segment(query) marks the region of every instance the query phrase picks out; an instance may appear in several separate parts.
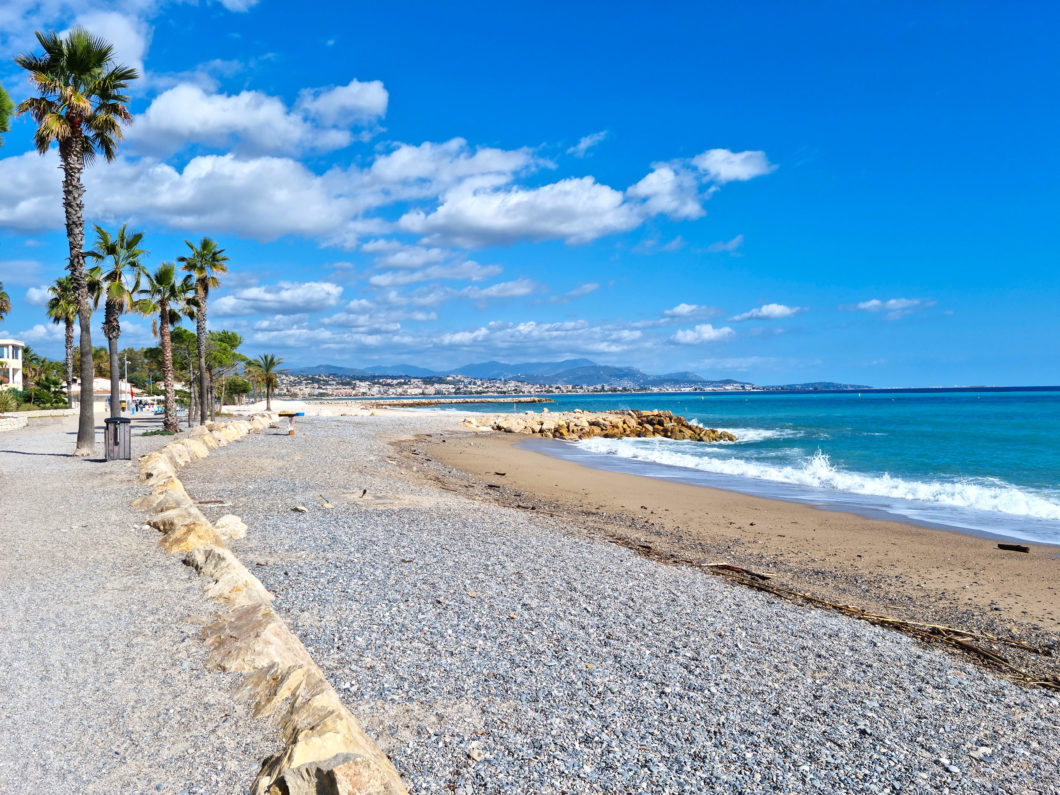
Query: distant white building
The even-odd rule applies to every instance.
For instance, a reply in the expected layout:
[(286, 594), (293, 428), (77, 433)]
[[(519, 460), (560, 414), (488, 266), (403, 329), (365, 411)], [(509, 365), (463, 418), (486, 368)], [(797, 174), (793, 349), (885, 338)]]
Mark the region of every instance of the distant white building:
[(25, 345), (22, 341), (11, 338), (0, 338), (0, 389), (13, 388), (11, 389), (23, 389), (23, 350)]

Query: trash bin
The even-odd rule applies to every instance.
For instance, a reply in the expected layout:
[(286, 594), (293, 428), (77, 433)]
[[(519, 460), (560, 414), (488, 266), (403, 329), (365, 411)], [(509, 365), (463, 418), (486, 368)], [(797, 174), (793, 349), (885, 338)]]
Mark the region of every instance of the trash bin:
[(131, 420), (127, 418), (107, 417), (105, 421), (105, 442), (106, 460), (131, 460)]

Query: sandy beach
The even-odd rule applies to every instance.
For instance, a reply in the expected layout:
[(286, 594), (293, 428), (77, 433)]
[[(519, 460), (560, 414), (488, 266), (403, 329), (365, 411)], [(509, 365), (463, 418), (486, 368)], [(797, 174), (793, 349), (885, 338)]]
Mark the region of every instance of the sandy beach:
[[(1028, 554), (998, 550), (996, 541), (954, 531), (941, 530), (709, 488), (590, 468), (528, 449), (527, 437), (508, 434), (460, 434), (418, 440), (415, 447), (424, 456), (472, 476), (486, 487), (482, 493), (507, 503), (555, 512), (638, 551), (664, 561), (692, 560), (701, 563), (725, 563), (775, 575), (774, 582), (830, 600), (907, 620), (941, 624), (1025, 640), (1045, 648), (1060, 649), (1060, 547), (1033, 544)], [(1042, 672), (1058, 672), (1056, 659), (1027, 657), (1023, 660)]]

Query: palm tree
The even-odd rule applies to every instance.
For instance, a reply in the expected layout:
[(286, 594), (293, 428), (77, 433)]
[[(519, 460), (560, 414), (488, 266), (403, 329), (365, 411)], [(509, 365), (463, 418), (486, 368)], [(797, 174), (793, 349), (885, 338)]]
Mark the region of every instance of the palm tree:
[(133, 306), (143, 272), (142, 257), (148, 253), (139, 247), (144, 233), (128, 234), (125, 224), (121, 226), (116, 237), (112, 237), (104, 228), (95, 225), (97, 241), (94, 249), (84, 252), (86, 256), (97, 262), (108, 261), (108, 269), (101, 274), (102, 288), (106, 293), (103, 331), (108, 341), (110, 364), (111, 398), (111, 417), (121, 417), (118, 356), (118, 341), (121, 332), (119, 316)]
[(69, 407), (73, 405), (72, 398), (74, 363), (74, 323), (77, 317), (77, 309), (71, 276), (58, 277), (55, 283), (47, 289), (50, 295), (47, 307), (47, 316), (56, 324), (65, 323), (65, 377), (67, 385), (67, 398)]
[(283, 359), (270, 354), (262, 354), (256, 359), (252, 361), (252, 366), (260, 372), (260, 377), (266, 389), (266, 410), (271, 412), (271, 398), (272, 392), (278, 385), (278, 373), (286, 372), (278, 368), (283, 363)]
[(176, 279), (176, 264), (163, 262), (154, 274), (145, 273), (147, 285), (141, 292), (149, 297), (153, 310), (158, 312), (157, 332), (161, 343), (164, 386), (164, 429), (173, 432), (179, 431), (179, 423), (177, 418), (174, 385), (174, 372), (170, 326), (180, 321), (181, 315), (177, 308), (182, 306), (189, 295), (194, 292), (195, 286), (191, 276), (185, 276), (181, 281)]
[(57, 143), (63, 171), (63, 202), (69, 249), (68, 268), (72, 278), (80, 329), (81, 402), (75, 456), (91, 456), (94, 446), (93, 376), (91, 334), (91, 311), (84, 263), (83, 172), (85, 166), (99, 152), (110, 162), (116, 155), (116, 146), (123, 136), (122, 126), (132, 118), (126, 106), (130, 98), (121, 92), (139, 75), (135, 69), (115, 64), (113, 46), (102, 38), (93, 38), (84, 28), (74, 27), (64, 38), (55, 33), (35, 33), (44, 55), (22, 54), (15, 59), (17, 64), (30, 72), (31, 81), (41, 94), (21, 102), (17, 108), (19, 114), (29, 113), (36, 123), (35, 144), (41, 155), (46, 154), (53, 142)]
[(188, 240), (184, 241), (191, 251), (191, 255), (179, 257), (177, 261), (182, 263), (184, 271), (191, 273), (195, 277), (197, 307), (196, 320), (197, 354), (199, 365), (200, 389), (200, 424), (206, 423), (209, 396), (208, 371), (206, 365), (206, 339), (207, 301), (209, 290), (220, 286), (220, 281), (215, 274), (228, 272), (225, 263), (230, 260), (211, 238), (204, 237), (197, 247)]
[(11, 307), (10, 299), (8, 293), (4, 290), (2, 281), (0, 284), (0, 320), (2, 320), (10, 313)]

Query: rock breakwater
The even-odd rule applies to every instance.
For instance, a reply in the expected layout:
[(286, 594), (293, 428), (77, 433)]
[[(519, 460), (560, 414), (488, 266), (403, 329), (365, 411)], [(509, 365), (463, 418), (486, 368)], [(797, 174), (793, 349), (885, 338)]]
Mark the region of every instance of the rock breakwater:
[(612, 438), (639, 437), (708, 442), (734, 442), (738, 440), (734, 434), (693, 424), (686, 419), (669, 411), (633, 411), (587, 412), (580, 410), (569, 412), (551, 413), (547, 411), (540, 413), (529, 412), (518, 415), (495, 415), (465, 420), (464, 425), (473, 429), (525, 434), (565, 440), (579, 440), (597, 437)]

